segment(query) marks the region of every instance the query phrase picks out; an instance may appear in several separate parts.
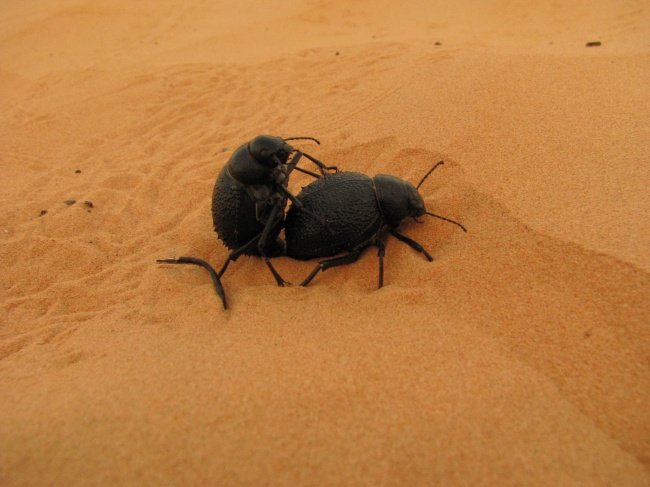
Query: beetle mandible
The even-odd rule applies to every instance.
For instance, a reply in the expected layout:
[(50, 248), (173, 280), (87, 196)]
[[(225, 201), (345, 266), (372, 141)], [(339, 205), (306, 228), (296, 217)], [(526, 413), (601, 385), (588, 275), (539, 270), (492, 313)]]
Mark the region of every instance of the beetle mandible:
[[(423, 199), (418, 190), (427, 177), (444, 162), (440, 161), (424, 176), (417, 186), (396, 177), (380, 174), (372, 178), (364, 174), (353, 172), (342, 172), (324, 177), (309, 184), (296, 197), (301, 202), (303, 211), (296, 211), (299, 207), (292, 206), (287, 213), (285, 223), (285, 233), (288, 256), (300, 260), (344, 255), (321, 261), (300, 285), (305, 286), (321, 271), (355, 262), (366, 248), (373, 246), (378, 247), (379, 267), (379, 288), (383, 287), (383, 279), (385, 246), (383, 237), (387, 232), (425, 256), (430, 262), (434, 258), (417, 242), (397, 232), (397, 228), (403, 219), (410, 217), (421, 223), (417, 218), (426, 214), (453, 223), (466, 232), (466, 228), (460, 223), (427, 211)], [(312, 212), (325, 218), (327, 225), (311, 217)]]
[[(220, 172), (215, 184), (212, 197), (212, 214), (215, 231), (226, 246), (231, 251), (218, 274), (205, 260), (192, 257), (180, 257), (176, 259), (161, 259), (156, 262), (162, 263), (199, 265), (209, 271), (224, 307), (227, 308), (225, 293), (220, 280), (231, 261), (235, 261), (242, 255), (256, 255), (262, 257), (279, 285), (286, 284), (268, 258), (281, 255), (284, 251), (284, 244), (278, 237), (284, 225), (284, 210), (289, 198), (298, 210), (302, 205), (287, 188), (289, 176), (294, 169), (318, 178), (338, 169), (334, 166), (327, 166), (312, 156), (293, 148), (287, 141), (294, 140), (312, 140), (320, 144), (314, 137), (296, 137), (284, 138), (267, 135), (259, 135), (236, 149)], [(296, 166), (303, 155), (319, 167), (320, 175)], [(324, 221), (318, 216), (305, 209), (316, 221)]]

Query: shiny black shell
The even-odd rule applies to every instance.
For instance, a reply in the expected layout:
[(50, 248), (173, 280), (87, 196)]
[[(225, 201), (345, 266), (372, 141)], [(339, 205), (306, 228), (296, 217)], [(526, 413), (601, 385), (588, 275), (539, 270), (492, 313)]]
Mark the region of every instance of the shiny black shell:
[[(212, 199), (212, 214), (215, 231), (226, 246), (231, 250), (238, 249), (264, 230), (264, 224), (256, 218), (256, 204), (244, 185), (238, 182), (230, 176), (227, 164), (222, 170), (215, 184)], [(278, 220), (272, 229), (268, 241), (267, 252), (269, 256), (278, 255), (281, 251), (276, 240), (282, 228), (283, 223), (282, 218), (283, 212), (280, 212)], [(258, 255), (257, 246), (245, 255)]]
[(324, 218), (329, 225), (329, 229), (311, 215), (292, 206), (287, 213), (285, 223), (285, 234), (288, 256), (300, 260), (331, 256), (344, 252), (351, 251), (374, 239), (384, 223), (378, 204), (373, 179), (366, 175), (354, 172), (340, 172), (316, 180), (304, 188), (297, 197), (307, 210)]

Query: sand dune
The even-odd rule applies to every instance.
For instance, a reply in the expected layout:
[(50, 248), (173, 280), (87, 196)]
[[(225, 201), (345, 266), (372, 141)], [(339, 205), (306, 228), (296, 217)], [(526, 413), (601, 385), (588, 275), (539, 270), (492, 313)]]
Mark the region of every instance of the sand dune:
[[(94, 2), (46, 0), (0, 7), (4, 27), (0, 33), (0, 246), (4, 263), (0, 291), (0, 485), (646, 485), (650, 484), (650, 179), (647, 8), (642, 2), (594, 2), (549, 7), (532, 2), (376, 3), (282, 1), (278, 3)], [(377, 253), (369, 250), (355, 265), (323, 272), (306, 288), (277, 286), (261, 259), (245, 257), (232, 264), (223, 279), (231, 308), (224, 313), (207, 274), (197, 268), (155, 265), (156, 258), (194, 255), (220, 266), (228, 253), (212, 229), (210, 206), (213, 181), (236, 147), (258, 134), (317, 137), (322, 144), (295, 143), (324, 162), (371, 175), (387, 172), (415, 183), (437, 160), (446, 161), (420, 188), (429, 209), (467, 225), (467, 235), (443, 221), (405, 222), (400, 231), (421, 243), (434, 257), (433, 263), (394, 239), (387, 241), (385, 287), (377, 291)], [(285, 279), (298, 284), (316, 264), (279, 257), (273, 263)], [(296, 194), (311, 178), (294, 172), (289, 186)]]

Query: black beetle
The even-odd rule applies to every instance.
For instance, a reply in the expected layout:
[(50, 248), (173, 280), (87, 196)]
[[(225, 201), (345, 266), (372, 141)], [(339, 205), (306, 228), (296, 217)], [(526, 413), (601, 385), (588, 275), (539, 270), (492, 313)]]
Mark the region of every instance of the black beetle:
[[(300, 286), (306, 286), (319, 271), (355, 262), (366, 247), (378, 246), (379, 266), (379, 288), (383, 287), (383, 260), (385, 249), (383, 238), (386, 231), (424, 255), (430, 261), (434, 260), (430, 254), (417, 242), (397, 232), (397, 228), (402, 220), (408, 217), (415, 219), (425, 214), (453, 223), (466, 232), (466, 228), (457, 222), (426, 211), (423, 199), (418, 192), (419, 187), (432, 172), (444, 162), (439, 161), (422, 179), (416, 187), (406, 181), (393, 176), (379, 174), (373, 178), (356, 172), (342, 172), (324, 177), (309, 184), (296, 197), (301, 202), (303, 211), (296, 211), (297, 207), (292, 206), (287, 213), (285, 223), (285, 234), (288, 256), (300, 260), (333, 256), (344, 253), (345, 255), (321, 261)], [(327, 225), (312, 217), (310, 213), (315, 213), (325, 218)]]
[[(336, 167), (325, 165), (310, 155), (294, 149), (287, 141), (292, 140), (311, 140), (320, 143), (317, 139), (310, 137), (300, 137), (284, 138), (267, 135), (260, 135), (235, 150), (217, 178), (212, 195), (212, 212), (214, 227), (219, 237), (231, 252), (218, 274), (205, 260), (191, 257), (180, 257), (176, 259), (159, 259), (157, 263), (192, 264), (207, 268), (225, 308), (227, 308), (225, 294), (220, 279), (231, 261), (235, 261), (242, 255), (257, 255), (263, 258), (279, 285), (286, 284), (268, 259), (284, 253), (284, 245), (278, 238), (284, 223), (284, 211), (288, 198), (293, 202), (292, 207), (300, 208), (301, 204), (287, 188), (290, 173), (295, 169), (318, 178), (332, 170), (336, 171)], [(296, 166), (303, 155), (318, 166), (321, 175)], [(310, 214), (316, 221), (323, 221), (317, 214)], [(289, 162), (290, 154), (295, 153)]]

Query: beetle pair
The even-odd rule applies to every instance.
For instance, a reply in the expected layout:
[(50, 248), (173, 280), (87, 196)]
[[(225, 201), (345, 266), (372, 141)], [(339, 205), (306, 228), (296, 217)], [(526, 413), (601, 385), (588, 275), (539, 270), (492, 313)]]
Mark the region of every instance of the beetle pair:
[[(313, 157), (290, 146), (288, 140), (305, 139), (318, 140), (306, 137), (284, 139), (262, 134), (238, 148), (221, 171), (214, 188), (212, 204), (213, 224), (218, 235), (231, 252), (218, 274), (205, 260), (189, 257), (157, 260), (161, 263), (198, 265), (208, 270), (225, 309), (226, 298), (221, 279), (231, 261), (235, 261), (242, 255), (257, 255), (263, 258), (279, 286), (286, 283), (275, 269), (268, 258), (284, 254), (284, 244), (278, 237), (284, 226), (286, 241), (286, 256), (302, 260), (315, 258), (334, 257), (320, 262), (301, 285), (306, 286), (319, 271), (355, 262), (367, 247), (376, 246), (379, 250), (379, 287), (383, 286), (384, 231), (388, 232), (432, 261), (431, 255), (417, 242), (397, 232), (400, 222), (407, 217), (417, 218), (425, 214), (453, 223), (466, 230), (460, 223), (426, 211), (423, 199), (417, 189), (442, 161), (437, 164), (425, 175), (417, 186), (393, 176), (378, 175), (373, 178), (356, 172), (338, 172), (334, 166), (327, 166)], [(317, 178), (295, 197), (287, 188), (288, 179), (294, 169)], [(320, 175), (296, 166), (303, 155), (318, 166)], [(289, 199), (293, 204), (285, 216), (284, 210)]]

